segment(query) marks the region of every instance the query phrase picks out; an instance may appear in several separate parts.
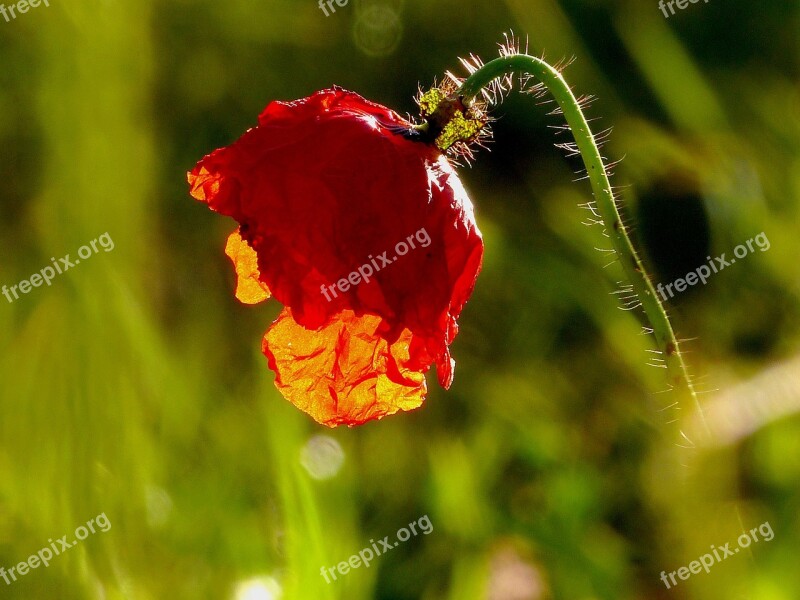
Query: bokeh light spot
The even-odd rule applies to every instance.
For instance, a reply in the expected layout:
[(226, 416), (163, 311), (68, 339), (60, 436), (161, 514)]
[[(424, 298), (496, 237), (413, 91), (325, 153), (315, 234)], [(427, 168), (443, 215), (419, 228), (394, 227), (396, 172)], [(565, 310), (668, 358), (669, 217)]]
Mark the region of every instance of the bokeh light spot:
[(279, 600), (282, 596), (282, 589), (275, 579), (271, 577), (257, 577), (240, 582), (237, 586), (235, 591), (234, 600)]
[(332, 437), (325, 435), (317, 435), (310, 438), (301, 451), (300, 463), (314, 479), (324, 480), (334, 477), (340, 470), (344, 462), (345, 454), (340, 444)]

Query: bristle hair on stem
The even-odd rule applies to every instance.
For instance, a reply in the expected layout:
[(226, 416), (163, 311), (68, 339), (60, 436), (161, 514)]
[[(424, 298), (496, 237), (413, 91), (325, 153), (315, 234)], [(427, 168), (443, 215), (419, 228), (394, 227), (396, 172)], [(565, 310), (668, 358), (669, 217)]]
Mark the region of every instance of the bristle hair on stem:
[[(512, 32), (506, 34), (497, 58), (485, 63), (473, 55), (461, 62), (469, 73), (452, 93), (468, 107), (476, 103), (491, 104), (503, 99), (517, 81), (521, 90), (530, 93), (541, 103), (545, 89), (556, 103), (550, 114), (565, 118), (566, 127), (559, 124), (557, 133), (564, 133), (567, 127), (572, 133), (573, 141), (560, 142), (556, 145), (570, 156), (581, 155), (585, 168), (580, 179), (590, 180), (594, 199), (580, 206), (592, 214), (587, 224), (602, 224), (604, 236), (611, 242), (614, 258), (606, 267), (618, 262), (625, 276), (626, 293), (620, 298), (620, 309), (629, 311), (642, 309), (648, 324), (642, 331), (654, 337), (659, 354), (651, 357), (647, 364), (667, 371), (670, 392), (676, 396), (674, 413), (685, 414), (694, 413), (705, 424), (695, 388), (665, 307), (659, 299), (642, 261), (629, 236), (630, 228), (622, 223), (621, 201), (609, 181), (610, 171), (618, 162), (609, 162), (600, 152), (599, 147), (608, 140), (611, 130), (607, 127), (594, 136), (583, 110), (596, 99), (590, 95), (577, 96), (561, 73), (576, 57), (559, 61), (553, 65), (528, 53), (528, 39), (524, 43)], [(689, 448), (694, 447), (694, 443), (680, 428), (675, 444)], [(453, 77), (446, 81), (454, 86), (460, 79)], [(671, 421), (679, 421), (677, 415)]]

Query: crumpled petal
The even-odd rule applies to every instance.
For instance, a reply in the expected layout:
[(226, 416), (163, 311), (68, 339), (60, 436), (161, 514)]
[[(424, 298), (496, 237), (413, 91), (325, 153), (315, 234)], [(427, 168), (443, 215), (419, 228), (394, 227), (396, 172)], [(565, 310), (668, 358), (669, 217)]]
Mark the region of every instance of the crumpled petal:
[(237, 284), (235, 295), (243, 304), (255, 304), (265, 301), (271, 296), (268, 286), (260, 280), (260, 275), (257, 264), (257, 254), (241, 236), (240, 229), (236, 229), (227, 239), (225, 253), (230, 258), (234, 265), (237, 277)]
[(380, 331), (385, 325), (380, 317), (369, 315), (356, 316), (352, 311), (344, 310), (319, 330), (309, 330), (296, 322), (290, 309), (285, 308), (263, 337), (263, 351), (276, 375), (276, 385), (284, 396), (318, 422), (332, 427), (341, 424), (356, 425), (400, 411), (418, 408), (423, 402), (426, 391), (424, 372), (430, 367), (430, 357), (426, 366), (418, 364), (419, 356), (412, 358), (413, 334), (406, 328), (395, 341), (389, 342)]
[(191, 194), (214, 210), (235, 219), (240, 225), (239, 238), (229, 239), (229, 253), (237, 267), (237, 295), (244, 303), (264, 300), (270, 293), (291, 312), (277, 320), (265, 338), (264, 351), (277, 376), (276, 384), (288, 399), (323, 423), (358, 423), (421, 404), (425, 392), (424, 375), (435, 363), (440, 384), (446, 388), (452, 383), (454, 364), (448, 349), (458, 330), (456, 321), (473, 288), (482, 262), (483, 244), (467, 194), (447, 158), (436, 148), (409, 135), (411, 125), (393, 111), (338, 87), (292, 102), (271, 102), (259, 117), (259, 123), (231, 145), (205, 156), (188, 175)]

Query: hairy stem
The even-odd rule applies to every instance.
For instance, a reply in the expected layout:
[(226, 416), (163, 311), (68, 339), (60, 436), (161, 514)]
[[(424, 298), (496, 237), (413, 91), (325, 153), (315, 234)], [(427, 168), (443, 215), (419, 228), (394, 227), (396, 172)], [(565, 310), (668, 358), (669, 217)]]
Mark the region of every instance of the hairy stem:
[(497, 79), (516, 74), (533, 76), (539, 80), (553, 96), (563, 112), (584, 162), (595, 198), (596, 207), (628, 280), (639, 300), (652, 329), (659, 350), (668, 374), (670, 389), (679, 396), (674, 409), (679, 410), (688, 403), (702, 418), (702, 409), (690, 377), (677, 339), (664, 307), (622, 222), (604, 163), (592, 133), (578, 101), (559, 71), (541, 59), (525, 54), (509, 54), (493, 60), (480, 67), (465, 80), (457, 92), (469, 104), (483, 89)]

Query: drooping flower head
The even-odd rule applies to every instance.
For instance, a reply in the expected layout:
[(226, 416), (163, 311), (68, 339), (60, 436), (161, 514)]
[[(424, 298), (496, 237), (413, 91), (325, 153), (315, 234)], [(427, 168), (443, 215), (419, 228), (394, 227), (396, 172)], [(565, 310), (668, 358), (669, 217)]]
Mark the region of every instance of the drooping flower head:
[(272, 296), (285, 306), (263, 339), (263, 351), (276, 375), (276, 386), (286, 398), (323, 425), (356, 424), (420, 406), (426, 394), (425, 373), (435, 364), (440, 384), (446, 388), (452, 383), (454, 363), (448, 349), (458, 330), (456, 321), (473, 288), (481, 265), (483, 245), (468, 196), (444, 153), (412, 124), (389, 109), (338, 87), (295, 101), (270, 103), (260, 116), (258, 126), (247, 131), (239, 140), (204, 157), (188, 175), (192, 196), (240, 223), (228, 240), (226, 252), (235, 265), (238, 280), (236, 294), (243, 303), (257, 303)]

